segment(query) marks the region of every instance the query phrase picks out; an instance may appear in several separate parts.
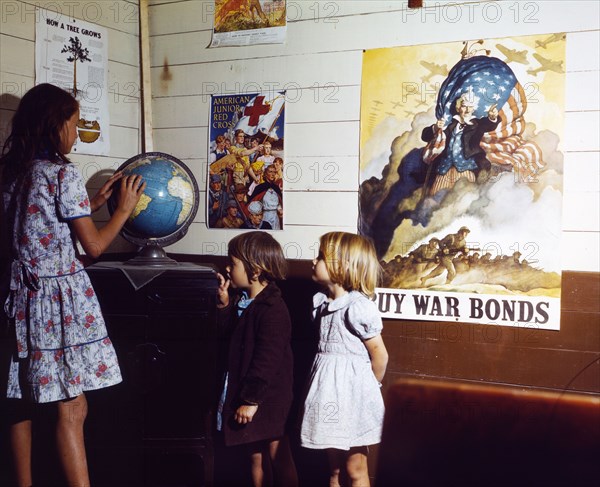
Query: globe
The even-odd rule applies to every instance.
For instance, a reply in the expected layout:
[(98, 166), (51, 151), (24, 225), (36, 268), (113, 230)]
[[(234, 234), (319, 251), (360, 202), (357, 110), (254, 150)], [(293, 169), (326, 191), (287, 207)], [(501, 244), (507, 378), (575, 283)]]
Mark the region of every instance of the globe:
[[(184, 237), (197, 212), (199, 201), (199, 192), (197, 183), (192, 173), (184, 163), (171, 155), (159, 152), (149, 152), (140, 154), (129, 159), (119, 167), (118, 171), (123, 171), (124, 176), (132, 175), (141, 175), (146, 187), (138, 203), (121, 232), (125, 239), (142, 248), (141, 261), (159, 259), (167, 258), (162, 247), (172, 244)], [(114, 191), (108, 202), (108, 208), (111, 215), (117, 207), (118, 191)]]

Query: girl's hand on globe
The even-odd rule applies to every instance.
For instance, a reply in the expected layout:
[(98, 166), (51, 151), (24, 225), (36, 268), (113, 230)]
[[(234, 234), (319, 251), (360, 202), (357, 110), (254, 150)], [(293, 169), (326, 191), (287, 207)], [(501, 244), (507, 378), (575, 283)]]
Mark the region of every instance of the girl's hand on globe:
[(133, 212), (138, 202), (146, 187), (146, 182), (142, 182), (142, 175), (129, 175), (121, 178), (121, 186), (119, 194), (117, 210), (121, 210), (129, 215)]
[(115, 182), (123, 177), (122, 171), (117, 171), (107, 180), (92, 199), (90, 202), (91, 211), (94, 212), (100, 209), (106, 202), (110, 197), (113, 191), (113, 185)]
[(217, 307), (222, 308), (229, 306), (229, 296), (228, 289), (230, 285), (230, 280), (225, 278), (221, 273), (217, 273), (217, 277), (219, 281), (219, 286), (217, 292), (217, 296), (218, 300)]

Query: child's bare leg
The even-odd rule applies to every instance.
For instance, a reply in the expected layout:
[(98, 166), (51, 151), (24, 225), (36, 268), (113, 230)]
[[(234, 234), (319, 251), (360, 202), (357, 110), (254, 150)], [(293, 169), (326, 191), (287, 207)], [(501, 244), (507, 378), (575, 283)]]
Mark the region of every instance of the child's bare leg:
[(79, 396), (70, 400), (58, 402), (58, 416), (56, 432), (57, 436), (57, 443), (59, 456), (66, 476), (67, 482), (70, 487), (86, 487), (90, 485), (85, 448), (83, 427), (87, 412), (87, 402), (83, 393)]
[(345, 452), (340, 450), (334, 449), (328, 449), (327, 451), (329, 463), (330, 472), (329, 487), (340, 487), (341, 485), (340, 474), (341, 476), (342, 469), (345, 465)]
[(10, 436), (15, 476), (18, 487), (29, 487), (32, 485), (31, 454), (32, 439), (31, 434), (32, 423), (31, 420), (23, 420), (10, 426)]
[(350, 480), (351, 487), (370, 487), (370, 482), (368, 472), (367, 454), (368, 452), (367, 447), (358, 447), (354, 448), (351, 448), (346, 459), (346, 471)]
[(272, 477), (271, 462), (269, 454), (269, 444), (265, 441), (260, 441), (254, 443), (248, 444), (247, 448), (250, 460), (251, 474), (252, 482), (254, 487), (272, 486)]
[(297, 473), (288, 438), (285, 436), (280, 440), (274, 440), (269, 443), (269, 452), (273, 474), (273, 485), (277, 487), (298, 487), (298, 481)]
[(262, 451), (253, 451), (250, 455), (251, 469), (251, 473), (252, 483), (254, 487), (262, 487), (264, 484), (263, 456)]

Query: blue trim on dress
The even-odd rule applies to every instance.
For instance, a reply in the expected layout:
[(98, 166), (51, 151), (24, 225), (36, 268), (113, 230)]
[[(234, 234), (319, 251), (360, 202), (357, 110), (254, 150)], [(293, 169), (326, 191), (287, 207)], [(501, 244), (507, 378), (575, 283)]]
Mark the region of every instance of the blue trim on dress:
[(91, 213), (83, 215), (82, 215), (70, 217), (68, 218), (63, 217), (62, 220), (67, 221), (65, 222), (71, 221), (85, 217), (91, 217)]
[(84, 346), (101, 341), (102, 341), (109, 337), (106, 334), (105, 336), (99, 339), (79, 344), (73, 345), (67, 345), (63, 347), (58, 348), (40, 349), (31, 349), (30, 352), (34, 352), (39, 351), (41, 352), (54, 351), (64, 350), (69, 348), (80, 347)]
[(36, 276), (41, 279), (42, 278), (59, 278), (74, 275), (81, 272), (85, 271), (85, 268), (84, 268), (72, 273), (65, 273), (58, 275), (51, 275), (39, 276), (40, 275)]

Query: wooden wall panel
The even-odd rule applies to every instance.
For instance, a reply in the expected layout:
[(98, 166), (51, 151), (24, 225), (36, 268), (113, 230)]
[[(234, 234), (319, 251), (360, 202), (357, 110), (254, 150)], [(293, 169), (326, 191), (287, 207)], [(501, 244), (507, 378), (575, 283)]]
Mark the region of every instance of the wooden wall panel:
[(12, 74), (30, 77), (34, 76), (35, 67), (34, 46), (32, 41), (25, 40), (20, 38), (2, 35), (0, 45), (0, 60), (2, 64), (2, 71)]
[[(305, 199), (317, 205), (332, 204), (339, 191), (358, 191), (358, 144), (361, 62), (363, 49), (464, 40), (464, 36), (488, 38), (567, 31), (567, 60), (566, 127), (561, 145), (565, 160), (565, 180), (563, 225), (564, 249), (562, 263), (563, 269), (599, 271), (600, 267), (598, 212), (600, 193), (596, 177), (600, 163), (598, 75), (600, 67), (598, 56), (589, 54), (599, 44), (598, 5), (583, 1), (567, 4), (543, 1), (528, 4), (500, 2), (457, 3), (447, 2), (425, 3), (425, 9), (408, 10), (403, 2), (338, 2), (332, 7), (323, 2), (294, 2), (289, 11), (286, 44), (280, 44), (210, 49), (212, 6), (203, 1), (151, 2), (152, 77), (155, 90), (154, 112), (156, 124), (155, 147), (187, 160), (206, 161), (209, 94), (285, 87), (299, 98), (294, 103), (288, 102), (286, 113), (286, 158), (302, 173), (286, 180), (286, 191), (308, 192)], [(343, 177), (331, 184), (313, 176), (312, 166), (332, 163)], [(194, 227), (194, 234), (209, 240), (224, 240), (199, 226)], [(286, 242), (296, 240), (285, 235), (298, 220), (292, 209), (293, 223), (275, 237)], [(320, 224), (323, 232), (338, 225), (332, 211), (332, 220)], [(197, 247), (192, 241), (178, 244), (188, 252)], [(325, 103), (323, 95), (334, 96), (336, 103)], [(307, 249), (311, 244), (299, 242), (301, 249)]]
[(600, 73), (597, 71), (573, 71), (566, 79), (566, 88), (565, 111), (596, 111), (600, 109), (600, 89), (597, 93), (595, 90), (582, 90), (577, 88), (584, 86), (596, 86), (600, 87)]
[[(358, 138), (359, 126), (358, 121), (343, 121), (327, 124), (327, 131), (320, 124), (294, 124), (286, 125), (286, 158), (334, 156), (358, 157)], [(156, 150), (171, 153), (182, 160), (189, 159), (206, 159), (208, 151), (208, 136), (206, 127), (184, 127), (180, 128), (158, 129), (154, 130)]]
[(597, 151), (600, 144), (600, 119), (597, 111), (588, 111), (584, 112), (565, 112), (565, 135), (563, 147), (566, 152)]
[(86, 0), (71, 1), (67, 0), (36, 0), (33, 2), (27, 0), (22, 2), (20, 12), (27, 17), (31, 17), (30, 13), (34, 5), (48, 10), (48, 14), (42, 14), (42, 20), (45, 18), (56, 18), (54, 12), (67, 16), (71, 16), (92, 23), (113, 29), (119, 30), (133, 36), (137, 36), (138, 32), (139, 11), (138, 0), (126, 0), (108, 1)]
[[(361, 51), (350, 51), (339, 53), (322, 53), (307, 55), (300, 59), (289, 56), (277, 58), (244, 58), (233, 63), (229, 61), (212, 61), (209, 69), (205, 62), (177, 58), (186, 54), (190, 49), (178, 42), (173, 43), (164, 41), (159, 45), (170, 54), (157, 65), (153, 64), (152, 69), (153, 90), (157, 96), (200, 95), (209, 95), (215, 93), (249, 93), (264, 90), (276, 90), (301, 87), (306, 88), (331, 84), (337, 86), (358, 85), (360, 81)], [(168, 40), (179, 41), (179, 36)], [(165, 61), (168, 66), (168, 76), (165, 69)]]
[(564, 167), (563, 183), (565, 191), (573, 191), (596, 192), (600, 191), (600, 152), (570, 152), (565, 154)]
[(565, 64), (567, 72), (588, 71), (598, 71), (600, 68), (600, 56), (589, 56), (584, 54), (600, 44), (600, 31), (593, 29), (576, 29), (580, 32), (568, 32), (566, 48), (566, 59)]
[[(286, 123), (318, 123), (339, 120), (358, 120), (360, 108), (358, 101), (360, 97), (360, 85), (342, 86), (329, 81), (325, 84), (320, 84), (316, 81), (312, 86), (302, 88), (296, 82), (274, 85), (286, 90)], [(153, 105), (155, 110), (163, 114), (153, 125), (157, 128), (189, 127), (208, 126), (211, 94), (222, 88), (227, 89), (233, 88), (232, 84), (217, 84), (210, 82), (206, 85), (206, 94), (174, 94), (158, 95), (153, 98)], [(162, 71), (153, 81), (162, 84)], [(257, 91), (263, 89), (264, 85), (254, 85)], [(250, 84), (247, 88), (254, 87)]]
[[(139, 152), (140, 101), (139, 66), (138, 0), (118, 0), (107, 2), (84, 0), (73, 2), (66, 0), (46, 0), (34, 2), (15, 0), (2, 2), (0, 22), (0, 144), (4, 141), (8, 124), (22, 95), (34, 85), (35, 65), (35, 19), (56, 18), (55, 11), (105, 27), (108, 31), (107, 94), (109, 103), (111, 148), (109, 156), (91, 156), (72, 154), (71, 158), (82, 171), (91, 191), (102, 186), (97, 174), (117, 168), (121, 163)], [(49, 8), (51, 12), (36, 10), (36, 6)]]
[(561, 241), (562, 253), (561, 258), (562, 268), (575, 271), (588, 272), (597, 271), (600, 267), (600, 234), (591, 231), (585, 232), (572, 232), (564, 231), (562, 235), (562, 243)]
[[(286, 43), (269, 45), (267, 52), (264, 46), (229, 47), (208, 50), (211, 38), (211, 30), (197, 30), (161, 35), (159, 7), (151, 8), (152, 25), (158, 30), (150, 30), (154, 36), (152, 66), (161, 66), (167, 57), (170, 64), (220, 61), (224, 59), (247, 59), (303, 55), (307, 53), (340, 52), (415, 44), (462, 41), (466, 31), (472, 39), (571, 31), (597, 30), (597, 19), (600, 14), (598, 5), (594, 2), (580, 1), (560, 4), (552, 1), (539, 1), (529, 7), (505, 2), (480, 2), (470, 5), (467, 1), (454, 7), (444, 6), (436, 9), (436, 2), (428, 9), (421, 12), (398, 8), (392, 11), (369, 11), (371, 2), (331, 2), (340, 6), (335, 19), (325, 16), (300, 22), (288, 23)], [(178, 37), (176, 52), (166, 49), (165, 39), (171, 36)], [(180, 15), (187, 15), (191, 4), (183, 3), (179, 6)], [(354, 14), (344, 11), (355, 7), (363, 9), (363, 13)], [(460, 16), (457, 20), (449, 8), (456, 8)], [(308, 9), (317, 2), (306, 2)], [(577, 8), (577, 21), (572, 15)], [(197, 50), (188, 47), (197, 45)], [(402, 7), (407, 4), (398, 2)]]
[[(122, 0), (108, 1), (82, 0), (76, 2), (67, 0), (48, 0), (32, 2), (21, 0), (8, 1), (4, 0), (2, 4), (0, 27), (0, 35), (5, 35), (33, 42), (35, 38), (35, 25), (36, 19), (55, 18), (54, 12), (61, 12), (65, 15), (74, 14), (76, 18), (100, 25), (107, 28), (109, 32), (109, 59), (137, 66), (139, 62), (139, 56), (135, 45), (131, 44), (132, 37), (138, 37), (138, 21), (137, 0)], [(36, 12), (35, 6), (47, 7), (53, 10), (49, 14)], [(9, 41), (3, 39), (3, 43)]]
[(585, 231), (596, 232), (600, 231), (600, 192), (596, 191), (583, 191), (579, 190), (575, 192), (567, 191), (563, 193), (564, 198), (563, 203), (563, 230), (572, 231)]

